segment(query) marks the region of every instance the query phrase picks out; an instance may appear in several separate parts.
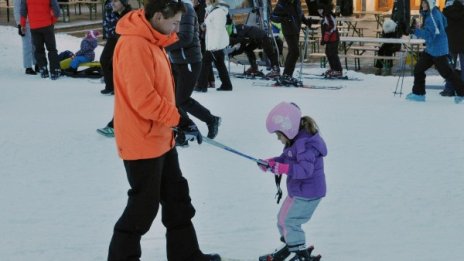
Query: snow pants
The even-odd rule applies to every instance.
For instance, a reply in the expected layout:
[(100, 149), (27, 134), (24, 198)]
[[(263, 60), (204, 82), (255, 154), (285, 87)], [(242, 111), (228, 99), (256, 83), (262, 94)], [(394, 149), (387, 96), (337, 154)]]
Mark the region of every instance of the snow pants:
[(299, 36), (298, 34), (292, 35), (294, 34), (288, 35), (284, 34), (284, 37), (287, 43), (288, 48), (288, 52), (285, 61), (283, 74), (290, 76), (292, 76), (294, 71), (300, 54), (299, 51)]
[(52, 25), (46, 27), (34, 29), (31, 29), (32, 41), (34, 45), (35, 49), (34, 53), (37, 64), (39, 68), (46, 67), (48, 63), (47, 64), (47, 59), (45, 53), (45, 46), (48, 52), (48, 61), (50, 65), (50, 71), (55, 72), (56, 70), (60, 70), (60, 67), (57, 50), (54, 30), (54, 26)]
[[(227, 68), (225, 64), (225, 55), (223, 49), (219, 50), (213, 51), (206, 51), (203, 57), (203, 61), (200, 76), (198, 80), (198, 87), (201, 89), (208, 87), (208, 79), (210, 79), (212, 70), (212, 63), (213, 61), (218, 72), (221, 83), (221, 87), (225, 89), (232, 89), (232, 83), (231, 83)], [(214, 73), (213, 76), (214, 78)]]
[(200, 61), (199, 63), (189, 64), (171, 64), (171, 66), (175, 82), (176, 88), (176, 104), (186, 112), (189, 113), (195, 117), (208, 124), (214, 120), (213, 116), (207, 108), (206, 108), (197, 101), (191, 97), (194, 88), (199, 76), (202, 67), (202, 63)]
[(293, 197), (287, 196), (284, 201), (282, 205), (278, 214), (278, 224), (277, 224), (280, 234), (284, 239), (290, 251), (297, 250), (299, 245), (304, 245), (306, 241), (305, 238), (305, 234), (300, 225), (307, 223), (311, 218), (321, 199), (306, 199), (297, 197)]
[(112, 38), (108, 38), (100, 57), (100, 61), (105, 84), (105, 89), (113, 91), (114, 90), (113, 75), (113, 55), (114, 51), (118, 38), (114, 37)]
[(156, 158), (137, 160), (123, 160), (130, 188), (128, 192), (128, 200), (124, 212), (115, 225), (109, 248), (108, 261), (129, 261), (140, 260), (141, 254), (141, 238), (150, 228), (158, 212), (160, 203), (162, 210), (161, 216), (163, 224), (166, 228), (167, 256), (168, 261), (181, 261), (190, 260), (200, 252), (195, 230), (191, 220), (195, 214), (195, 210), (191, 203), (187, 181), (182, 175), (179, 165), (177, 152), (175, 148)]
[(464, 96), (464, 84), (458, 75), (451, 67), (448, 62), (448, 58), (447, 55), (442, 56), (434, 57), (427, 53), (423, 52), (420, 57), (414, 69), (414, 85), (412, 89), (412, 92), (417, 95), (425, 95), (425, 82), (426, 76), (425, 71), (429, 69), (433, 64), (439, 73), (446, 81), (450, 81), (455, 88), (457, 96)]
[(331, 70), (338, 71), (343, 71), (339, 57), (338, 52), (339, 41), (335, 41), (337, 42), (328, 43), (324, 44), (326, 45), (325, 53)]

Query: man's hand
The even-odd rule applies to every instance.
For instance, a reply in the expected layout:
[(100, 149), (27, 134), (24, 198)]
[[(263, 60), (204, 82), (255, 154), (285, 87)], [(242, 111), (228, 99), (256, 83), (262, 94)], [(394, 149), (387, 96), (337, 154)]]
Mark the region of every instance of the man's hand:
[(23, 27), (19, 24), (17, 26), (18, 30), (18, 34), (22, 37), (26, 36), (25, 35), (25, 28)]

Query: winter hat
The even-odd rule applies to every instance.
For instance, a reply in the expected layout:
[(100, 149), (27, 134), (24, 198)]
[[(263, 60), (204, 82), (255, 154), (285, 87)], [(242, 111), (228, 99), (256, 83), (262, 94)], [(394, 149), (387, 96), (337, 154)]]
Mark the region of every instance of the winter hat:
[(386, 18), (383, 24), (383, 31), (386, 33), (390, 33), (395, 32), (397, 25), (392, 19)]
[(266, 122), (266, 127), (269, 133), (273, 133), (279, 131), (283, 133), (290, 140), (294, 138), (298, 133), (300, 125), (301, 116), (301, 112), (299, 108), (294, 103), (282, 102), (273, 108), (268, 115)]
[(96, 39), (99, 35), (99, 32), (95, 30), (89, 30), (87, 33), (87, 37), (90, 38)]

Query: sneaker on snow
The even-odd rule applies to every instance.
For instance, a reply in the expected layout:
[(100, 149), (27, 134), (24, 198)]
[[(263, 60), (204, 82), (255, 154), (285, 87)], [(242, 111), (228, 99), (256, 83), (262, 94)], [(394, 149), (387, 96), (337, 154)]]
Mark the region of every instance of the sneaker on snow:
[(455, 96), (454, 101), (456, 104), (462, 104), (460, 103), (464, 104), (464, 96)]
[(110, 127), (106, 126), (106, 127), (95, 130), (98, 131), (96, 132), (106, 137), (114, 137), (114, 129)]
[(216, 116), (213, 116), (213, 120), (209, 123), (207, 124), (208, 130), (207, 138), (213, 139), (217, 136), (218, 132), (218, 128), (221, 123), (221, 118)]
[(425, 99), (425, 95), (418, 95), (413, 93), (409, 93), (406, 97), (405, 99), (407, 100), (419, 102), (425, 102), (426, 98)]
[(100, 91), (102, 93), (100, 94), (107, 95), (114, 95), (114, 90), (106, 89), (106, 88)]

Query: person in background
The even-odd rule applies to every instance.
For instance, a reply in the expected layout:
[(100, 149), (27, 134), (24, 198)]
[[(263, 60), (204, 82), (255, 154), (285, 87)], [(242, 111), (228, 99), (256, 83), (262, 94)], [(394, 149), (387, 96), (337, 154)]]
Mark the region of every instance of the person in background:
[(18, 33), (21, 37), (22, 41), (23, 66), (25, 69), (25, 74), (32, 75), (37, 75), (37, 70), (36, 61), (34, 55), (34, 47), (32, 43), (30, 27), (29, 23), (26, 19), (25, 29), (24, 33), (21, 29), (21, 25), (20, 22), (21, 18), (20, 14), (21, 0), (15, 0), (14, 3), (14, 16), (18, 29)]
[(215, 90), (220, 91), (232, 91), (232, 85), (225, 63), (225, 57), (224, 50), (229, 44), (229, 35), (226, 29), (226, 25), (228, 13), (228, 5), (220, 0), (207, 0), (208, 7), (207, 8), (204, 22), (200, 28), (205, 32), (205, 39), (206, 51), (203, 58), (201, 73), (197, 85), (197, 90), (203, 92), (207, 92), (208, 80), (212, 71), (212, 63), (213, 61), (218, 71), (219, 77), (221, 81), (221, 86)]
[(230, 46), (240, 45), (238, 48), (233, 50), (229, 55), (231, 57), (245, 52), (247, 56), (250, 66), (244, 73), (249, 76), (264, 76), (262, 72), (258, 70), (258, 66), (256, 61), (256, 57), (254, 50), (258, 48), (262, 48), (265, 54), (270, 61), (272, 71), (265, 76), (267, 77), (272, 78), (280, 76), (280, 71), (277, 52), (274, 47), (273, 40), (265, 31), (256, 26), (244, 25), (236, 25), (235, 27), (236, 31), (230, 35)]
[(338, 49), (340, 38), (335, 17), (333, 13), (333, 3), (327, 4), (319, 4), (318, 9), (319, 16), (321, 17), (321, 44), (326, 46), (325, 52), (329, 65), (330, 69), (323, 74), (328, 78), (335, 78), (343, 76), (343, 71), (340, 60), (338, 54)]
[(110, 0), (105, 5), (105, 18), (103, 22), (103, 38), (106, 39), (106, 43), (100, 57), (100, 61), (102, 68), (103, 76), (105, 84), (105, 88), (99, 92), (105, 95), (114, 95), (113, 72), (112, 64), (113, 58), (113, 53), (119, 36), (115, 31), (116, 25), (119, 19), (127, 13), (133, 9), (128, 2), (128, 0)]
[[(398, 32), (396, 22), (391, 19), (386, 18), (383, 24), (382, 38), (400, 38), (401, 36)], [(392, 74), (392, 67), (393, 65), (391, 60), (377, 59), (375, 65), (376, 70), (375, 75), (383, 75), (387, 76)], [(385, 43), (380, 46), (378, 53), (379, 56), (393, 56), (393, 54), (401, 49), (401, 44), (395, 44)]]
[(309, 26), (311, 25), (311, 19), (307, 19), (302, 12), (300, 0), (295, 0), (291, 1), (285, 0), (278, 0), (270, 17), (270, 21), (281, 24), (283, 34), (288, 47), (288, 52), (286, 57), (282, 76), (278, 78), (278, 82), (283, 85), (289, 85), (298, 86), (302, 85), (302, 82), (293, 77), (294, 70), (299, 57), (299, 39), (301, 27), (301, 22)]
[(285, 199), (279, 211), (277, 225), (280, 233), (281, 239), (285, 244), (274, 252), (260, 257), (260, 261), (274, 260), (279, 261), (287, 260), (292, 261), (309, 261), (313, 260), (306, 245), (305, 233), (301, 226), (309, 221), (322, 198), (326, 196), (326, 185), (324, 167), (324, 158), (327, 154), (327, 148), (316, 123), (311, 117), (302, 115), (299, 107), (293, 103), (282, 102), (274, 107), (267, 116), (266, 127), (269, 133), (275, 133), (278, 139), (284, 146), (282, 155), (265, 160), (261, 160), (258, 166), (264, 171), (268, 171), (278, 177), (278, 187), (281, 175), (286, 175), (286, 179), (288, 195)]
[[(459, 69), (461, 80), (464, 81), (464, 0), (450, 0), (446, 2), (446, 4), (443, 13), (447, 19), (448, 23), (446, 30), (448, 36), (448, 40), (451, 58), (454, 69), (456, 69), (457, 61), (459, 58), (460, 67), (460, 71)], [(440, 92), (440, 95), (445, 96), (455, 96), (455, 89), (451, 81), (446, 81), (444, 90)]]
[[(172, 70), (176, 87), (176, 105), (186, 112), (194, 116), (207, 124), (208, 130), (207, 138), (214, 139), (218, 133), (218, 128), (222, 119), (214, 115), (205, 107), (197, 101), (191, 97), (202, 67), (202, 58), (199, 34), (199, 23), (191, 0), (183, 0), (186, 11), (182, 16), (179, 27), (179, 31), (177, 35), (179, 39), (176, 43), (166, 47), (170, 58)], [(177, 146), (185, 146), (189, 144), (187, 140), (182, 144), (177, 140)]]
[(200, 144), (203, 138), (197, 127), (187, 118), (181, 116), (175, 103), (174, 82), (167, 53), (164, 48), (176, 42), (181, 16), (185, 9), (183, 2), (168, 0), (147, 0), (143, 9), (132, 11), (118, 21), (116, 31), (120, 36), (114, 52), (113, 62), (115, 93), (114, 121), (116, 146), (119, 156), (123, 161), (130, 187), (126, 206), (121, 216), (115, 224), (108, 252), (108, 261), (140, 260), (142, 255), (141, 244), (142, 236), (148, 232), (158, 212), (160, 204), (162, 208), (162, 222), (166, 229), (166, 244), (167, 260), (212, 261), (221, 261), (219, 254), (204, 254), (200, 249), (192, 219), (196, 212), (191, 202), (188, 183), (182, 174), (175, 145), (175, 134), (189, 140), (197, 140)]
[[(203, 25), (205, 17), (206, 13), (206, 0), (193, 0), (193, 3), (195, 11), (197, 15), (199, 25)], [(206, 56), (205, 55), (206, 50), (205, 35), (205, 31), (201, 30), (200, 29), (199, 35), (201, 47), (202, 57)], [(208, 74), (208, 88), (215, 88), (215, 77), (214, 75), (212, 65)], [(196, 91), (204, 91), (198, 88), (193, 89)]]
[(421, 15), (423, 18), (423, 24), (420, 26), (411, 26), (411, 34), (413, 34), (417, 37), (425, 40), (426, 47), (415, 66), (414, 71), (414, 84), (412, 88), (412, 92), (405, 96), (407, 100), (419, 102), (425, 102), (426, 98), (425, 81), (426, 76), (425, 71), (429, 69), (433, 64), (441, 76), (447, 81), (451, 81), (456, 90), (455, 102), (456, 104), (464, 102), (464, 84), (456, 72), (450, 66), (448, 58), (449, 51), (447, 35), (445, 29), (447, 25), (446, 19), (436, 6), (435, 0), (422, 0), (421, 5)]
[[(60, 9), (57, 0), (44, 1), (26, 0), (22, 0), (20, 8), (20, 19), (21, 31), (24, 35), (26, 32), (26, 21), (28, 21), (30, 26), (32, 39), (33, 44), (35, 48), (34, 54), (41, 78), (51, 78), (51, 80), (56, 80), (60, 77), (61, 73), (56, 44), (54, 29), (54, 24), (60, 16)], [(50, 67), (50, 72), (48, 69), (48, 65), (44, 46), (47, 48)]]
[(95, 49), (97, 46), (97, 37), (99, 36), (99, 32), (94, 30), (89, 30), (84, 38), (81, 42), (80, 46), (80, 50), (72, 57), (71, 63), (69, 68), (64, 71), (65, 74), (76, 74), (78, 68), (80, 64), (93, 61), (95, 57)]

